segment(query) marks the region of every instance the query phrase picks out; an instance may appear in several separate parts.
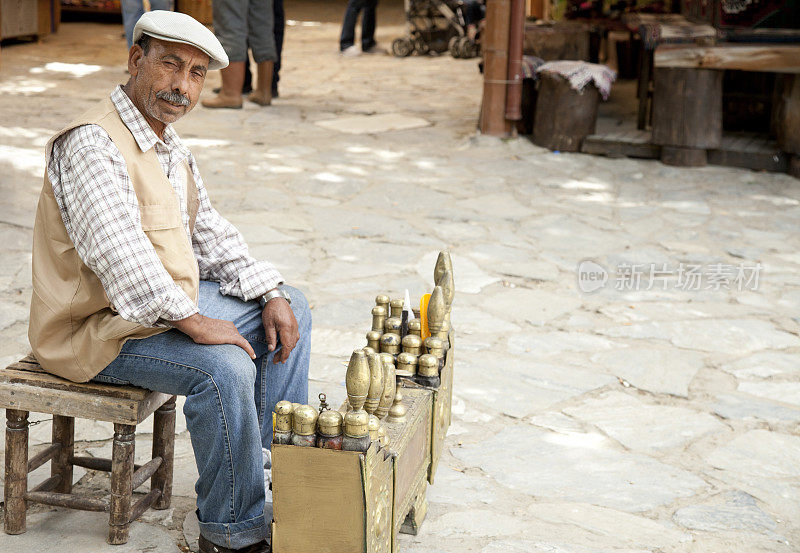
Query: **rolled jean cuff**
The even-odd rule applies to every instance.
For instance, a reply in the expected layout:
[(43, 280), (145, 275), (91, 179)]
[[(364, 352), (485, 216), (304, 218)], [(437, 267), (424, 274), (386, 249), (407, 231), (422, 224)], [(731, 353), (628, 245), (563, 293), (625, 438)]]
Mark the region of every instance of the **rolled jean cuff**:
[(267, 538), (267, 532), (264, 515), (247, 520), (235, 523), (209, 523), (199, 522), (200, 532), (206, 539), (217, 545), (223, 546), (232, 549), (240, 549), (259, 542)]

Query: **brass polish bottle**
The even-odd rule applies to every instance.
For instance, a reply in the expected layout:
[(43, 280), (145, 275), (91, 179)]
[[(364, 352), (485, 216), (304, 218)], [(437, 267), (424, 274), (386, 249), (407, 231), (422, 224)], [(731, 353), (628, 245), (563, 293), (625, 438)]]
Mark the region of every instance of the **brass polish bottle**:
[(405, 352), (398, 354), (397, 361), (397, 373), (403, 376), (413, 376), (417, 371), (418, 357), (410, 353)]
[(415, 355), (420, 355), (422, 352), (422, 341), (420, 337), (412, 334), (407, 334), (402, 340), (402, 351), (408, 353)]
[(372, 308), (372, 331), (383, 331), (385, 322), (387, 316), (386, 311), (382, 306), (376, 306)]
[(366, 333), (367, 347), (371, 348), (376, 352), (380, 351), (380, 339), (383, 332), (377, 331), (372, 330)]
[(317, 419), (318, 415), (317, 410), (309, 405), (302, 405), (293, 412), (292, 437), (292, 445), (306, 447), (314, 447), (316, 444), (316, 436), (315, 432)]
[(369, 422), (369, 416), (364, 410), (359, 411), (350, 411), (345, 414), (344, 419), (344, 432), (342, 446), (342, 450), (366, 452), (370, 444), (369, 430), (368, 426)]
[(421, 338), (421, 321), (417, 318), (409, 321), (408, 324), (408, 329), (409, 335), (414, 335)]
[(381, 353), (386, 353), (390, 354), (395, 358), (400, 351), (401, 342), (399, 334), (390, 333), (386, 333), (382, 335), (380, 343), (381, 349)]
[(394, 396), (396, 389), (396, 378), (394, 365), (392, 361), (387, 361), (383, 353), (381, 356), (383, 371), (383, 390), (379, 404), (374, 414), (380, 419), (385, 419), (393, 402)]
[(354, 411), (361, 410), (366, 400), (370, 382), (370, 371), (366, 355), (362, 349), (357, 349), (352, 353), (346, 374), (346, 387), (349, 404)]
[(384, 326), (384, 331), (387, 333), (391, 333), (395, 334), (399, 337), (401, 333), (402, 323), (401, 318), (397, 317), (390, 317), (385, 320)]
[(414, 381), (421, 385), (433, 388), (439, 388), (441, 381), (439, 374), (439, 360), (434, 356), (430, 354), (425, 354), (419, 357), (417, 374), (414, 376)]
[(425, 340), (424, 344), (428, 354), (434, 355), (439, 361), (439, 370), (441, 371), (444, 365), (444, 354), (445, 354), (442, 340), (438, 338), (431, 336)]
[(432, 335), (438, 337), (438, 333), (442, 330), (442, 326), (445, 318), (446, 310), (446, 302), (443, 290), (441, 286), (435, 286), (428, 304), (427, 317), (429, 330)]
[(372, 352), (367, 355), (368, 363), (370, 371), (370, 381), (366, 400), (364, 404), (364, 409), (371, 415), (375, 412), (381, 399), (383, 391), (383, 364), (380, 356), (376, 353)]
[(318, 433), (316, 447), (325, 449), (342, 450), (342, 433), (343, 417), (338, 411), (326, 410), (319, 414), (317, 425)]
[(275, 428), (273, 434), (273, 443), (286, 445), (291, 444), (292, 426), (292, 414), (293, 408), (291, 402), (284, 400), (277, 403), (274, 409), (275, 417)]
[(404, 298), (397, 298), (390, 301), (390, 317), (402, 318), (402, 313), (404, 302)]
[(390, 299), (388, 295), (381, 294), (381, 295), (376, 296), (375, 302), (377, 306), (383, 307), (385, 311), (386, 316), (388, 316), (390, 311)]

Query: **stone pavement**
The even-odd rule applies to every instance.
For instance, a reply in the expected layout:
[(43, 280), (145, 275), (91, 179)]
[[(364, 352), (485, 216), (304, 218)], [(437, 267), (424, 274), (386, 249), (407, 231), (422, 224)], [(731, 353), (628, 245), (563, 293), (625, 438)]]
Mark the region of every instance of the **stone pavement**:
[[(335, 404), (344, 398), (344, 368), (350, 351), (363, 343), (375, 294), (429, 291), (435, 251), (447, 247), (452, 251), (457, 292), (452, 319), (458, 335), (453, 422), (435, 484), (429, 490), (430, 511), (419, 536), (400, 536), (400, 551), (408, 553), (790, 552), (800, 550), (800, 340), (798, 336), (800, 187), (791, 177), (724, 168), (677, 169), (655, 162), (549, 153), (522, 139), (504, 141), (472, 136), (480, 99), (480, 79), (473, 60), (372, 57), (342, 60), (334, 53), (337, 22), (290, 26), (280, 98), (270, 109), (247, 105), (241, 112), (197, 109), (176, 127), (194, 152), (216, 207), (243, 231), (254, 254), (273, 260), (289, 281), (307, 292), (314, 314), (311, 398), (323, 390)], [(0, 361), (7, 363), (25, 354), (31, 229), (42, 169), (42, 147), (49, 134), (124, 79), (124, 49), (118, 25), (68, 24), (45, 43), (3, 48), (0, 76), (0, 215), (2, 263), (0, 267)], [(171, 510), (145, 515), (125, 547), (105, 546), (103, 516), (33, 507), (25, 536), (0, 536), (0, 551), (48, 552), (56, 542), (62, 551), (186, 551), (197, 539), (192, 527), (194, 465), (184, 422), (179, 414), (175, 498)], [(78, 449), (99, 456), (109, 449), (110, 426), (80, 422)], [(105, 475), (81, 470), (75, 473), (83, 490), (105, 486)], [(33, 444), (45, 442), (50, 429), (46, 423), (32, 427)], [(378, 38), (386, 44), (400, 28), (382, 26)], [(590, 257), (583, 279), (576, 279), (576, 266)], [(143, 427), (139, 450), (146, 451), (149, 437)]]

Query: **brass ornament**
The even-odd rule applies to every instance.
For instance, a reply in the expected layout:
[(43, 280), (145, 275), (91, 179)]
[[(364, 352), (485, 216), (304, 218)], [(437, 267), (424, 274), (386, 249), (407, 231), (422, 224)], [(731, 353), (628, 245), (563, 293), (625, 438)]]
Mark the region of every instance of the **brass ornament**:
[(386, 333), (382, 335), (380, 342), (381, 349), (381, 353), (388, 353), (393, 355), (397, 355), (400, 351), (401, 342), (399, 334), (390, 333)]
[(449, 270), (453, 276), (454, 274), (451, 257), (448, 250), (443, 250), (439, 252), (434, 268), (434, 283), (437, 284), (445, 271)]
[(422, 352), (422, 341), (420, 337), (412, 334), (407, 334), (402, 340), (402, 348), (403, 352), (409, 353), (415, 355), (420, 355)]
[(402, 321), (399, 317), (389, 317), (384, 324), (384, 329), (386, 333), (391, 333), (395, 334), (399, 337), (401, 333)]
[(417, 318), (409, 321), (408, 324), (408, 329), (409, 335), (413, 335), (421, 337), (421, 321)]
[(372, 308), (372, 331), (383, 331), (385, 321), (387, 316), (386, 311), (382, 306), (376, 306)]
[(417, 371), (419, 375), (427, 377), (439, 376), (439, 360), (434, 355), (428, 354), (421, 355), (418, 360), (418, 367)]
[(317, 410), (309, 405), (302, 405), (294, 411), (292, 429), (295, 435), (308, 436), (315, 433), (317, 418), (318, 415)]
[(387, 420), (390, 422), (400, 422), (406, 419), (405, 418), (407, 413), (407, 408), (402, 404), (403, 396), (401, 389), (403, 388), (398, 381), (392, 406), (391, 406)]
[(334, 437), (342, 434), (343, 417), (340, 412), (332, 410), (326, 410), (319, 414), (317, 424), (318, 430), (320, 435), (328, 437)]
[(379, 420), (376, 416), (371, 414), (368, 421), (368, 431), (371, 441), (377, 441), (379, 437), (378, 434), (381, 425)]
[(393, 372), (395, 369), (395, 356), (389, 353), (381, 353), (379, 354), (384, 364), (389, 364), (387, 365), (391, 366)]
[(405, 352), (398, 354), (397, 361), (397, 373), (406, 376), (412, 376), (417, 373), (418, 356)]
[(449, 339), (450, 323), (446, 318), (442, 323), (441, 328), (435, 335), (435, 337), (439, 338), (442, 342), (444, 350), (447, 351), (449, 348)]
[(397, 298), (391, 300), (390, 305), (390, 317), (402, 318), (402, 313), (404, 302), (404, 298)]
[(346, 374), (346, 386), (349, 405), (356, 411), (361, 410), (366, 399), (370, 383), (370, 371), (366, 355), (362, 348), (354, 351), (351, 357)]
[(361, 410), (362, 411), (350, 411), (345, 414), (344, 419), (344, 435), (354, 438), (360, 438), (368, 435), (369, 433), (368, 425), (369, 421), (369, 416), (365, 411)]
[(385, 426), (381, 424), (378, 431), (378, 438), (380, 442), (384, 446), (389, 446), (390, 440), (387, 432)]
[(370, 373), (370, 378), (368, 391), (366, 400), (364, 404), (364, 408), (371, 416), (378, 406), (382, 396), (383, 390), (383, 364), (379, 355), (373, 352), (367, 355), (367, 357)]
[(452, 272), (450, 270), (446, 270), (435, 284), (442, 287), (447, 307), (447, 311), (449, 312), (451, 308), (455, 292), (454, 284)]
[(321, 413), (326, 410), (330, 409), (329, 403), (328, 405), (327, 400), (326, 394), (322, 393), (321, 392), (318, 396), (320, 403), (318, 411)]
[(380, 350), (380, 338), (383, 332), (377, 331), (372, 330), (366, 333), (367, 347), (371, 348), (376, 352)]
[(291, 403), (292, 407), (292, 411), (296, 410), (296, 409), (302, 405), (302, 404), (295, 402), (293, 402)]
[(447, 308), (443, 290), (441, 286), (435, 286), (428, 304), (427, 317), (430, 334), (438, 337), (438, 333), (442, 330), (442, 325), (443, 325)]
[(383, 371), (383, 390), (379, 404), (374, 413), (379, 419), (384, 419), (387, 415), (393, 401), (396, 388), (396, 378), (394, 364), (393, 362), (387, 362), (383, 354), (381, 356)]
[(438, 358), (442, 358), (444, 355), (444, 348), (442, 340), (438, 338), (431, 336), (424, 341), (425, 348), (429, 354), (436, 356)]

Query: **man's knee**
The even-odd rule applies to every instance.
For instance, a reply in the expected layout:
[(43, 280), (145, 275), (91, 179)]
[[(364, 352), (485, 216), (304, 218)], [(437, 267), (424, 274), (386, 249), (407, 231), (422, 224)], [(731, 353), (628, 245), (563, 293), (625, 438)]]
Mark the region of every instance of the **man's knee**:
[(252, 397), (256, 378), (256, 366), (245, 350), (238, 346), (229, 344), (208, 346), (208, 356), (202, 369), (208, 378), (208, 383), (213, 384), (221, 398), (225, 399), (242, 401)]

